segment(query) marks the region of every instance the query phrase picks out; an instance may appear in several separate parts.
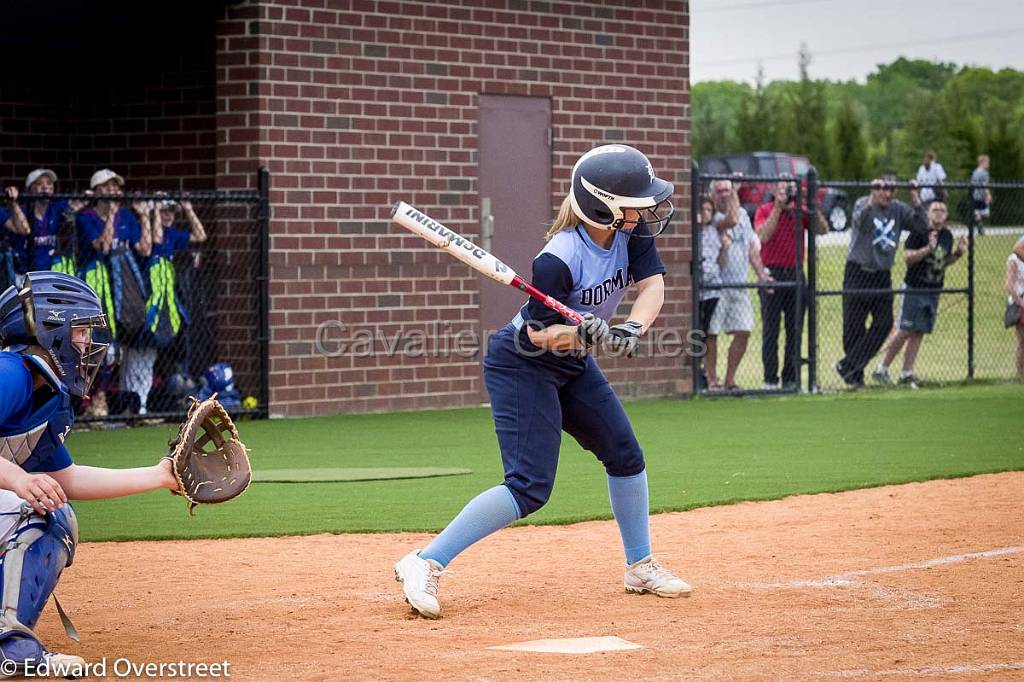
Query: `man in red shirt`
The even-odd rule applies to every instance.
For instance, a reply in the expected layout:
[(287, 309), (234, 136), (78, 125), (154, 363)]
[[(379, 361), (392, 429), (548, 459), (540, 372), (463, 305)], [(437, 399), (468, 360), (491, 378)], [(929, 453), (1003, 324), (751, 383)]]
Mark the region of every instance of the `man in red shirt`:
[[(784, 362), (781, 378), (783, 388), (797, 387), (799, 383), (799, 355), (803, 310), (797, 310), (795, 288), (760, 289), (762, 328), (762, 357), (765, 389), (779, 388), (778, 338), (783, 314), (785, 315), (785, 334)], [(792, 180), (781, 180), (776, 184), (773, 199), (756, 210), (754, 223), (762, 246), (761, 252), (763, 262), (775, 281), (803, 281), (803, 269), (796, 263), (796, 183)], [(828, 233), (828, 225), (820, 209), (817, 213), (817, 234)], [(811, 223), (804, 207), (803, 230), (808, 230)], [(805, 238), (802, 253), (806, 253)], [(800, 308), (807, 303), (806, 298)]]

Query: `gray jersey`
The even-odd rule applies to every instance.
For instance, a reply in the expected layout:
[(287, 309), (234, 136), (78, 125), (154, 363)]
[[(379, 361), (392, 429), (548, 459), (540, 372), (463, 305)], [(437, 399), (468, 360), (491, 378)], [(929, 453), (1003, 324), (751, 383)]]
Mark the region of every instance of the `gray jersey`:
[(719, 297), (722, 290), (713, 290), (708, 287), (722, 283), (720, 267), (718, 261), (721, 248), (721, 240), (717, 229), (711, 224), (704, 227), (701, 234), (701, 261), (702, 287), (699, 293), (699, 300), (705, 300)]
[(900, 200), (893, 200), (887, 207), (869, 206), (869, 196), (863, 196), (856, 201), (853, 211), (851, 238), (847, 254), (847, 261), (856, 263), (866, 269), (876, 271), (886, 271), (891, 270), (899, 243), (900, 232), (904, 230), (927, 229), (927, 223), (923, 208), (913, 208)]
[(971, 185), (976, 187), (972, 192), (972, 197), (975, 202), (983, 203), (986, 202), (986, 189), (983, 188), (990, 183), (990, 175), (988, 170), (979, 167), (974, 170), (971, 177)]
[[(747, 282), (750, 249), (753, 241), (758, 239), (752, 227), (746, 211), (740, 211), (740, 221), (728, 230), (732, 240), (725, 265), (721, 269), (721, 279), (723, 284), (738, 284)], [(716, 213), (713, 224), (717, 225), (725, 216), (720, 213)]]

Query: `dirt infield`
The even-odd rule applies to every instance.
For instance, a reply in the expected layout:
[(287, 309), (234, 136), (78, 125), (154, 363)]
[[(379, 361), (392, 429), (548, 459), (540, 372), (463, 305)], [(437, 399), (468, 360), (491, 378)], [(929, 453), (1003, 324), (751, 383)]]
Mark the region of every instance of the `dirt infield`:
[[(67, 641), (52, 607), (47, 608), (39, 630), (54, 647), (95, 661), (125, 657), (135, 662), (230, 662), (231, 678), (240, 680), (447, 679), (548, 680), (587, 679), (889, 679), (894, 678), (1021, 679), (1024, 665), (1024, 473), (1017, 472), (657, 515), (651, 519), (656, 553), (696, 588), (692, 598), (671, 600), (625, 594), (621, 585), (622, 555), (614, 522), (510, 529), (488, 539), (455, 561), (440, 585), (444, 619), (430, 622), (411, 616), (392, 573), (392, 563), (428, 537), (420, 534), (350, 535), (212, 541), (84, 544), (57, 591), (82, 634), (82, 644)], [(486, 647), (534, 639), (613, 635), (644, 646), (640, 650), (582, 655), (490, 651)]]

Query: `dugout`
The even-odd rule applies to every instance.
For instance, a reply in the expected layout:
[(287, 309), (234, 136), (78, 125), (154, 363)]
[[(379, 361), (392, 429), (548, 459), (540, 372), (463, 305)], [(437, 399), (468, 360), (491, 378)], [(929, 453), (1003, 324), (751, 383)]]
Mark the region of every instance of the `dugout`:
[[(269, 377), (271, 413), (295, 415), (474, 405), (485, 400), (479, 364), (486, 335), (508, 319), (522, 301), (397, 231), (388, 218), (392, 203), (404, 199), (470, 237), (480, 239), (524, 273), (566, 188), (571, 165), (580, 154), (598, 143), (625, 142), (643, 149), (662, 176), (675, 182), (677, 215), (672, 232), (658, 239), (670, 273), (657, 354), (602, 364), (623, 396), (669, 396), (690, 391), (684, 340), (690, 321), (688, 170), (690, 166), (687, 2), (660, 0), (639, 5), (622, 0), (482, 0), (478, 2), (391, 0), (312, 0), (173, 3), (94, 3), (44, 1), (6, 8), (1, 51), (8, 67), (0, 77), (0, 174), (6, 183), (23, 177), (32, 166), (48, 165), (78, 190), (96, 167), (114, 167), (139, 189), (256, 189), (258, 167), (270, 168), (272, 214), (269, 226)], [(242, 363), (258, 332), (237, 319), (260, 305), (249, 280), (225, 282), (229, 304), (217, 312), (219, 323), (238, 333), (231, 357)], [(217, 253), (250, 246), (256, 226), (236, 225)]]

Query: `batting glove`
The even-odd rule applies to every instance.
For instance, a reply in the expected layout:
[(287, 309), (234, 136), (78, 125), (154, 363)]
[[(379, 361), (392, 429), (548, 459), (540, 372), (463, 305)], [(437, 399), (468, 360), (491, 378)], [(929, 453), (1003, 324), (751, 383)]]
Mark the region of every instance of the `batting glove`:
[(583, 316), (583, 321), (577, 328), (577, 333), (582, 341), (588, 348), (603, 341), (609, 333), (609, 327), (607, 322), (591, 313), (588, 313)]
[(628, 321), (611, 327), (605, 343), (606, 348), (612, 355), (630, 357), (634, 357), (639, 345), (639, 340), (643, 332), (643, 325), (635, 321)]

